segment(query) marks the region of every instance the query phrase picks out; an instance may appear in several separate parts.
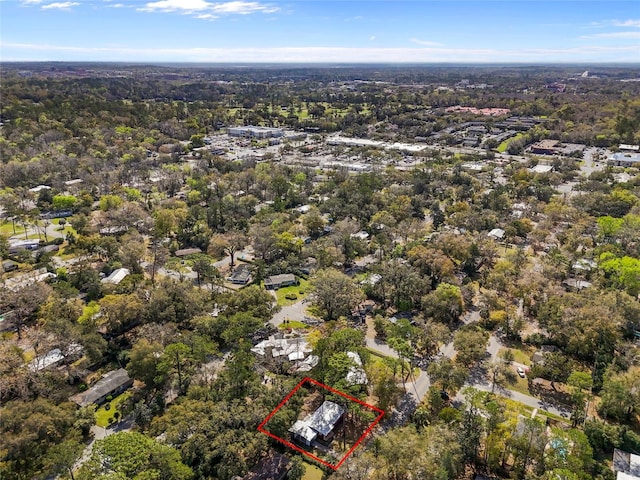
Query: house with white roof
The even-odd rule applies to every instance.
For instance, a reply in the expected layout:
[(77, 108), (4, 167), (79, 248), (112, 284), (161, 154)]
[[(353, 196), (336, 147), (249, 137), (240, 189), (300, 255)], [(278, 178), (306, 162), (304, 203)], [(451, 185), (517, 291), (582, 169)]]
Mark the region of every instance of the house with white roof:
[(109, 283), (117, 285), (118, 284), (127, 277), (130, 273), (129, 269), (124, 268), (120, 268), (115, 270), (107, 277), (101, 280), (102, 283)]
[(368, 385), (368, 379), (366, 373), (362, 367), (362, 362), (360, 357), (358, 353), (349, 351), (346, 355), (353, 361), (354, 365), (350, 367), (348, 372), (346, 376), (346, 380), (349, 385)]
[(327, 445), (333, 440), (335, 433), (335, 428), (339, 425), (343, 418), (345, 411), (342, 407), (335, 403), (330, 401), (324, 401), (320, 407), (314, 412), (303, 419), (296, 421), (289, 431), (292, 435), (292, 439), (300, 444), (311, 447), (316, 440)]
[(312, 349), (306, 338), (301, 337), (291, 338), (277, 338), (271, 335), (267, 340), (261, 341), (250, 350), (261, 357), (277, 359), (286, 359), (292, 362), (304, 360), (312, 351)]

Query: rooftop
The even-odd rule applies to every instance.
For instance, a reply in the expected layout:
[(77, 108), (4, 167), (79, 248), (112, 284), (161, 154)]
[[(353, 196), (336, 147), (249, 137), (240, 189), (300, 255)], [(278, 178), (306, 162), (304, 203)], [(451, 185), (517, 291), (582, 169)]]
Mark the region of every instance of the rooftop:
[(621, 152), (617, 153), (614, 153), (611, 157), (610, 159), (615, 161), (636, 162), (640, 162), (640, 154), (636, 153), (626, 153)]
[(132, 381), (127, 371), (123, 368), (106, 373), (95, 385), (87, 390), (71, 397), (70, 400), (84, 407), (97, 401), (126, 384)]
[(268, 277), (264, 280), (265, 286), (270, 285), (279, 285), (284, 283), (295, 282), (296, 278), (294, 274), (280, 274), (278, 275), (273, 275)]
[(302, 420), (296, 421), (289, 431), (303, 438), (309, 442), (313, 441), (318, 434), (325, 436), (330, 433), (345, 412), (343, 408), (331, 401), (324, 401), (322, 405), (313, 413)]
[(129, 270), (125, 268), (120, 268), (115, 270), (106, 278), (102, 279), (102, 283), (109, 283), (117, 285), (126, 277), (130, 274)]
[[(266, 355), (267, 350), (271, 348), (271, 353), (274, 358), (277, 357), (287, 356), (291, 361), (303, 359), (308, 354), (312, 352), (312, 349), (306, 338), (302, 337), (290, 338), (276, 338), (272, 336), (265, 340), (261, 341), (252, 348), (251, 351), (262, 356)], [(300, 359), (300, 353), (305, 354)]]
[(323, 436), (328, 435), (333, 429), (340, 418), (345, 413), (344, 409), (334, 402), (328, 401), (324, 401), (322, 405), (312, 414), (307, 419), (308, 425)]

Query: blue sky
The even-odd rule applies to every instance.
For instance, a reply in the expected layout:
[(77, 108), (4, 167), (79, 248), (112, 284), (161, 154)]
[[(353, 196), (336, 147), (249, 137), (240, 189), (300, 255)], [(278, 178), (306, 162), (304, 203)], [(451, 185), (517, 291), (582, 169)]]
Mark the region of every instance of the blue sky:
[(640, 4), (637, 0), (619, 1), (600, 1), (556, 0), (551, 2), (518, 0), (488, 1), (441, 1), (419, 0), (408, 1), (296, 0), (290, 1), (132, 0), (0, 0), (0, 61), (43, 60), (70, 61), (196, 62), (452, 62), (456, 63), (489, 62), (543, 63), (550, 62), (640, 62)]

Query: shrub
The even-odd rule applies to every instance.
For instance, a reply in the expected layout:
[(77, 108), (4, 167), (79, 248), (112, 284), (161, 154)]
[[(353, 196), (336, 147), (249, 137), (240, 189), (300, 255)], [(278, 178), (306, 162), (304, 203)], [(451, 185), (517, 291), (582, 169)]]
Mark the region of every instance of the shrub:
[(298, 298), (297, 294), (293, 293), (289, 293), (285, 295), (285, 298), (288, 300), (296, 300)]
[(112, 395), (108, 395), (106, 398), (107, 403), (108, 402), (111, 402), (113, 400), (113, 396)]
[(111, 404), (110, 403), (106, 403), (104, 406), (104, 407), (106, 411), (110, 410), (111, 406)]

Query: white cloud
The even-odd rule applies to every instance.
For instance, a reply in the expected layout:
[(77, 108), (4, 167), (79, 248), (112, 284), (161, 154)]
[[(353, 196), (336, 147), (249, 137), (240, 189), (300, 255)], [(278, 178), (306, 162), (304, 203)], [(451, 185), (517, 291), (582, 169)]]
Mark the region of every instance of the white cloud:
[(376, 38), (376, 36), (370, 36), (369, 39), (370, 41), (374, 41)]
[(237, 0), (217, 3), (204, 0), (161, 0), (154, 2), (149, 2), (143, 7), (138, 9), (139, 11), (154, 12), (175, 12), (194, 15), (198, 18), (205, 19), (212, 19), (219, 15), (228, 14), (246, 15), (256, 13), (272, 13), (277, 12), (280, 8), (273, 6), (255, 2)]
[(426, 41), (415, 38), (411, 38), (410, 40), (411, 42), (422, 46), (433, 47), (438, 47), (443, 46), (443, 44), (436, 42), (430, 41)]
[(640, 31), (619, 31), (617, 32), (610, 32), (588, 35), (579, 37), (583, 39), (604, 38), (608, 38), (631, 39), (640, 39)]
[(539, 63), (560, 62), (637, 62), (638, 45), (614, 46), (589, 46), (573, 48), (543, 49), (473, 49), (432, 47), (414, 48), (373, 48), (304, 47), (252, 48), (155, 48), (99, 47), (84, 47), (31, 44), (4, 43), (0, 45), (5, 61), (38, 60), (57, 60), (138, 61), (227, 62), (231, 63), (246, 62), (275, 62), (290, 63), (313, 62), (372, 63), (395, 62), (417, 63), (440, 62), (454, 63), (533, 62)]
[(640, 19), (627, 19), (629, 20), (621, 21), (613, 21), (613, 25), (619, 27), (635, 27), (640, 28)]
[(55, 9), (68, 9), (74, 6), (76, 6), (80, 5), (80, 3), (67, 1), (68, 2), (57, 2), (45, 5), (44, 4), (41, 8), (42, 10)]
[(213, 5), (213, 11), (218, 13), (237, 14), (249, 14), (258, 12), (267, 13), (273, 13), (279, 10), (278, 7), (265, 5), (258, 2), (230, 1), (231, 2), (217, 3)]
[(204, 0), (159, 0), (161, 1), (147, 3), (141, 10), (146, 11), (155, 11), (170, 12), (181, 11), (190, 13), (196, 11), (201, 11), (210, 8), (211, 4)]
[(107, 5), (107, 8), (121, 8), (125, 7), (125, 5), (121, 3), (116, 3), (118, 4), (111, 4)]
[(36, 5), (41, 3), (45, 0), (22, 0), (21, 4), (22, 3), (24, 5)]

